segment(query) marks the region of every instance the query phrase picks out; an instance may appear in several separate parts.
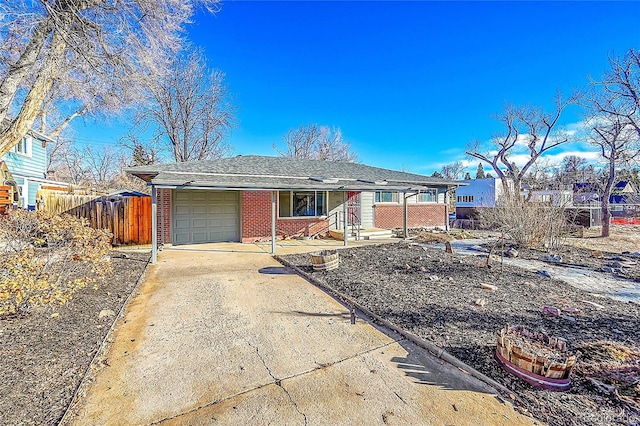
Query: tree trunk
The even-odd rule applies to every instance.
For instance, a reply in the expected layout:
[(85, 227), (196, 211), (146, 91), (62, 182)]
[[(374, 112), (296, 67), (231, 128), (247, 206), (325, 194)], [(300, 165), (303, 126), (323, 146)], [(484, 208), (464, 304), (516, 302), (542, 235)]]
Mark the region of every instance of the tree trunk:
[(610, 212), (608, 198), (605, 200), (603, 195), (602, 208), (602, 228), (601, 237), (609, 237), (610, 233), (610, 226), (611, 214)]
[(609, 237), (610, 233), (610, 225), (611, 215), (609, 202), (614, 181), (615, 181), (615, 164), (614, 159), (617, 154), (613, 149), (610, 155), (611, 157), (609, 164), (609, 172), (606, 184), (603, 193), (601, 205), (602, 213), (602, 230), (601, 237)]
[(0, 85), (0, 123), (5, 119), (20, 84), (27, 75), (32, 69), (37, 59), (54, 27), (53, 19), (49, 16), (41, 21), (35, 29), (31, 40), (16, 62), (9, 67), (7, 74)]
[(27, 133), (40, 113), (40, 109), (47, 94), (52, 88), (56, 74), (55, 67), (55, 59), (62, 55), (66, 47), (64, 37), (57, 31), (53, 36), (50, 49), (45, 59), (45, 64), (28, 93), (20, 111), (7, 130), (3, 131), (0, 138), (0, 157), (6, 155)]

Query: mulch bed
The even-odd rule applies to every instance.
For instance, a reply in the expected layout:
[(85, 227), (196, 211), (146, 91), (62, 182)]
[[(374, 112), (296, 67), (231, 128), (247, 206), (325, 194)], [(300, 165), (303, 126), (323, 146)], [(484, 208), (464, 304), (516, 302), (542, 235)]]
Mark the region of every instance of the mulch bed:
[[(556, 264), (563, 266), (573, 266), (591, 269), (597, 271), (613, 273), (620, 277), (640, 281), (640, 255), (635, 252), (611, 253), (566, 246), (543, 253), (539, 250), (524, 248), (517, 248), (518, 253), (518, 257), (526, 259), (543, 260), (551, 255), (558, 257), (558, 262), (553, 261), (548, 263)], [(512, 246), (509, 244), (502, 245), (498, 243), (495, 245), (494, 254), (499, 256), (508, 250)], [(486, 248), (490, 249), (491, 244), (484, 244)], [(627, 267), (630, 263), (636, 263), (633, 266)]]
[[(637, 409), (640, 402), (640, 305), (618, 302), (576, 289), (560, 281), (547, 278), (512, 266), (486, 268), (486, 258), (452, 254), (414, 244), (398, 243), (340, 250), (340, 268), (325, 272), (313, 272), (309, 255), (291, 255), (283, 257), (317, 280), (405, 330), (435, 344), (481, 372), (509, 388), (518, 398), (517, 408), (541, 421), (554, 425), (640, 424), (640, 414)], [(532, 330), (542, 330), (549, 334), (565, 338), (570, 349), (577, 351), (579, 358), (572, 374), (572, 388), (565, 392), (554, 392), (537, 389), (507, 373), (495, 362), (496, 332), (507, 324), (512, 325), (521, 324)], [(543, 314), (543, 306), (580, 309), (580, 313), (563, 318)], [(483, 283), (498, 286), (495, 291), (480, 288)], [(614, 385), (621, 377), (627, 381), (623, 385)], [(594, 302), (602, 307), (593, 306), (582, 301)]]
[[(42, 307), (33, 309), (27, 314), (0, 319), (0, 422), (4, 425), (51, 425), (58, 424), (67, 408), (91, 361), (98, 350), (116, 317), (128, 297), (136, 287), (149, 261), (150, 253), (112, 253), (113, 273), (76, 293), (71, 301), (54, 309)], [(109, 314), (99, 319), (99, 313), (104, 310), (111, 310), (115, 315)]]

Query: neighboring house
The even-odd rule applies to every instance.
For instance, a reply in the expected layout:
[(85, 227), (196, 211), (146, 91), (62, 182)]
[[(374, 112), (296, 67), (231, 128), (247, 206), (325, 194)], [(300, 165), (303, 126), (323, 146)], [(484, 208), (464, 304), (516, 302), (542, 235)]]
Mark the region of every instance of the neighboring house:
[(574, 204), (587, 204), (596, 202), (600, 202), (602, 189), (598, 184), (589, 182), (581, 182), (573, 184), (573, 200)]
[(477, 208), (491, 208), (496, 206), (496, 202), (504, 192), (502, 181), (498, 178), (486, 178), (484, 179), (469, 179), (461, 181), (466, 186), (461, 186), (456, 189), (456, 215), (457, 219), (472, 219)]
[[(502, 181), (498, 178), (486, 178), (484, 179), (469, 179), (460, 181), (467, 185), (459, 187), (456, 191), (456, 219), (474, 219), (478, 210), (484, 208), (493, 208), (504, 192)], [(545, 203), (556, 206), (561, 206), (570, 207), (573, 203), (573, 192), (569, 190), (535, 190), (523, 189), (520, 193), (522, 197), (527, 198), (532, 202), (539, 203)], [(511, 188), (513, 184), (509, 181)], [(529, 187), (523, 185), (524, 189)]]
[(461, 184), (453, 181), (373, 167), (355, 163), (320, 161), (264, 156), (238, 156), (224, 159), (144, 166), (128, 169), (127, 172), (146, 181), (156, 195), (157, 215), (157, 243), (186, 244), (228, 241), (252, 242), (263, 239), (272, 239), (272, 224), (278, 236), (304, 235), (313, 236), (331, 229), (344, 229), (346, 216), (347, 226), (389, 228), (403, 227), (405, 211), (408, 217), (407, 226), (447, 227), (446, 193)]
[(612, 191), (613, 193), (620, 194), (637, 194), (637, 190), (634, 185), (630, 182), (626, 181), (619, 181), (614, 187)]
[(573, 206), (574, 194), (572, 190), (535, 190), (531, 191), (527, 190), (523, 190), (521, 195), (531, 202), (550, 205), (554, 206), (571, 207)]
[(631, 182), (623, 181), (619, 181), (615, 186), (609, 199), (609, 204), (612, 217), (617, 218), (621, 218), (636, 217), (640, 216), (640, 196), (635, 187)]
[(55, 142), (44, 135), (34, 131), (30, 131), (10, 152), (0, 159), (6, 162), (6, 164), (20, 188), (20, 194), (19, 207), (26, 208), (33, 210), (36, 206), (36, 193), (42, 187), (50, 186), (59, 188), (62, 187), (69, 187), (67, 183), (60, 182), (47, 179), (47, 159), (46, 144)]

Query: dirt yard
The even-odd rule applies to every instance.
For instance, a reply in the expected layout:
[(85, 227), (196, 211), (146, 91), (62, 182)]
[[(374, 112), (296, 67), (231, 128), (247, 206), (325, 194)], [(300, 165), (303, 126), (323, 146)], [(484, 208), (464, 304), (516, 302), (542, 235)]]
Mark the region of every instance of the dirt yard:
[(149, 253), (127, 253), (125, 259), (121, 253), (112, 253), (113, 273), (93, 284), (76, 293), (67, 305), (54, 308), (38, 308), (23, 316), (14, 316), (0, 320), (0, 403), (0, 425), (55, 425), (59, 423), (88, 367), (120, 310), (142, 276), (149, 259)]
[[(564, 283), (515, 267), (486, 267), (486, 258), (446, 253), (442, 250), (404, 243), (341, 250), (339, 269), (326, 272), (313, 272), (309, 255), (284, 256), (286, 260), (325, 285), (345, 295), (376, 314), (440, 347), (513, 391), (521, 411), (551, 425), (567, 425), (640, 424), (640, 305), (615, 301), (576, 289)], [(571, 350), (577, 352), (579, 358), (572, 374), (572, 388), (566, 392), (554, 392), (539, 390), (508, 374), (495, 362), (496, 332), (507, 324), (511, 325), (522, 324), (533, 330), (540, 330), (566, 339)], [(586, 262), (605, 262), (616, 254), (605, 253), (602, 259), (590, 258), (591, 250), (566, 250)], [(557, 316), (543, 315), (543, 306), (552, 306), (572, 312)], [(482, 289), (482, 284), (495, 285), (497, 290)], [(530, 257), (542, 254), (529, 251)]]

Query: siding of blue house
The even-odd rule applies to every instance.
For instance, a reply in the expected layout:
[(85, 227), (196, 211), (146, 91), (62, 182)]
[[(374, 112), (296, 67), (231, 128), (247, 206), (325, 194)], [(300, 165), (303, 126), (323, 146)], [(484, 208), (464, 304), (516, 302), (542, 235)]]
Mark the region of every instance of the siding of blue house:
[(46, 156), (46, 149), (42, 141), (30, 136), (27, 136), (27, 145), (30, 145), (30, 150), (25, 154), (14, 152), (15, 148), (5, 156), (5, 160), (9, 168), (14, 175), (44, 179), (46, 176), (47, 161)]
[[(22, 187), (22, 196), (20, 202), (21, 207), (33, 209), (36, 204), (36, 194), (43, 182), (29, 180), (32, 178), (40, 180), (46, 179), (47, 158), (45, 141), (31, 135), (25, 137), (22, 153), (16, 152), (20, 150), (16, 147), (3, 158), (17, 183)], [(29, 183), (26, 186), (25, 181)]]

